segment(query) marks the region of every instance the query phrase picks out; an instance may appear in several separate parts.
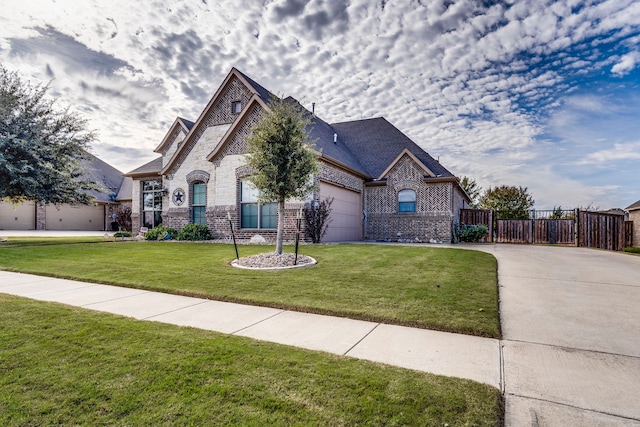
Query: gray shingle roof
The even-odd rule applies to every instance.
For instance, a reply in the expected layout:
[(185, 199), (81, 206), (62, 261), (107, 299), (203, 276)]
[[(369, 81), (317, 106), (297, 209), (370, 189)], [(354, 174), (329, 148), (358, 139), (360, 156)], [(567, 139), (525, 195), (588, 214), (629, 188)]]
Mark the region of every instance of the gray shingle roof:
[(92, 190), (86, 192), (94, 197), (96, 201), (105, 203), (114, 202), (123, 180), (123, 173), (90, 153), (86, 153), (87, 158), (82, 161), (83, 178), (96, 182), (101, 191)]
[(640, 200), (638, 200), (638, 201), (629, 206), (624, 209), (628, 211), (636, 210), (640, 209)]
[(263, 101), (268, 104), (272, 96), (276, 96), (269, 91), (242, 72), (237, 69), (236, 70), (242, 77), (246, 79), (246, 80), (258, 94)]
[(127, 173), (126, 175), (144, 175), (142, 174), (150, 175), (154, 175), (159, 174), (162, 168), (162, 156), (155, 159)]
[(178, 119), (182, 121), (185, 126), (186, 126), (188, 130), (191, 130), (195, 123), (189, 120), (185, 119), (181, 117), (178, 117)]
[(367, 173), (375, 178), (379, 177), (391, 164), (404, 149), (408, 150), (435, 174), (445, 178), (455, 176), (403, 133), (385, 119), (381, 117), (370, 119), (331, 124), (338, 134), (338, 141), (343, 143), (358, 159)]
[(311, 118), (312, 123), (307, 130), (316, 150), (320, 151), (325, 155), (330, 157), (348, 166), (353, 169), (360, 171), (366, 174), (366, 170), (357, 158), (342, 141), (338, 140), (338, 142), (334, 144), (334, 135), (336, 131), (333, 127), (303, 107), (298, 101), (291, 97), (287, 97), (284, 101), (296, 104), (303, 112)]

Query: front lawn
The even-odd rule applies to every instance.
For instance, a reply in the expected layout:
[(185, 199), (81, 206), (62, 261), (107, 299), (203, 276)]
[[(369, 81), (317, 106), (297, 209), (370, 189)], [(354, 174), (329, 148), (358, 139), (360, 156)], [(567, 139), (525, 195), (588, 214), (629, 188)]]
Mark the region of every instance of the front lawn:
[[(492, 255), (476, 251), (435, 247), (372, 245), (303, 245), (300, 252), (313, 257), (319, 262), (316, 266), (282, 271), (251, 271), (232, 268), (228, 264), (235, 256), (233, 245), (175, 242), (108, 242), (104, 243), (0, 246), (0, 268), (11, 270), (224, 300), (440, 330), (500, 338), (497, 287), (497, 263)], [(259, 246), (240, 246), (240, 256), (272, 251), (273, 247)]]
[(0, 426), (53, 425), (236, 425), (240, 426), (291, 425), (347, 425), (500, 426), (501, 398), (498, 389), (468, 380), (450, 378), (232, 336), (152, 322), (144, 322), (0, 294)]

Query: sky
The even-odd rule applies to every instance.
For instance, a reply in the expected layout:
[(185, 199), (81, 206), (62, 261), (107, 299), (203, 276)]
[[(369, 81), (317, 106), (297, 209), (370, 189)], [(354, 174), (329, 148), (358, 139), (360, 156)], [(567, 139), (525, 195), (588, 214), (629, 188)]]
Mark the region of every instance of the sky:
[(501, 185), (527, 186), (537, 209), (588, 207), (602, 209), (623, 208), (640, 199), (640, 2), (633, 0), (585, 1), (359, 0), (137, 0), (0, 0), (0, 64), (34, 84), (47, 84), (61, 109), (68, 106), (88, 120), (88, 127), (98, 132), (91, 152), (125, 173), (159, 156), (153, 152), (177, 116), (195, 121), (233, 66), (275, 94), (296, 98), (328, 123), (384, 116), (458, 177), (469, 176), (484, 189)]

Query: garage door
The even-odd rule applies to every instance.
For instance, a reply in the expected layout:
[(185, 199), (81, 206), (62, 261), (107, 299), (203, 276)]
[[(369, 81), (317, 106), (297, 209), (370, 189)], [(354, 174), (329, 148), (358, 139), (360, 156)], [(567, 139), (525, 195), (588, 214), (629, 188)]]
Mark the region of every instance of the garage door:
[(46, 229), (51, 230), (70, 230), (93, 231), (100, 231), (104, 230), (104, 207), (100, 205), (99, 206), (87, 205), (76, 206), (66, 205), (57, 206), (53, 205), (47, 205), (46, 210)]
[(320, 184), (320, 197), (322, 201), (327, 197), (333, 197), (334, 200), (331, 206), (332, 211), (330, 215), (332, 222), (328, 225), (327, 232), (322, 241), (327, 242), (362, 240), (362, 198), (360, 193), (322, 182)]
[(16, 206), (10, 203), (0, 202), (0, 229), (11, 230), (31, 230), (35, 229), (35, 204), (32, 202), (28, 202), (22, 203)]

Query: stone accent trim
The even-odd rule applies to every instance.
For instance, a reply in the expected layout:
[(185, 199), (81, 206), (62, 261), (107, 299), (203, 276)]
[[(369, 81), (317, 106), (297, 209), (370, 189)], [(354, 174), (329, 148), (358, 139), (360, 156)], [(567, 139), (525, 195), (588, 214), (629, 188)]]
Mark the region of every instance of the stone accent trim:
[(241, 179), (251, 175), (254, 173), (254, 169), (250, 166), (248, 165), (244, 165), (235, 169), (235, 173), (236, 179), (241, 180)]
[(211, 175), (207, 172), (202, 170), (195, 170), (186, 175), (186, 179), (188, 184), (192, 184), (196, 182), (202, 182), (206, 184), (209, 180)]

